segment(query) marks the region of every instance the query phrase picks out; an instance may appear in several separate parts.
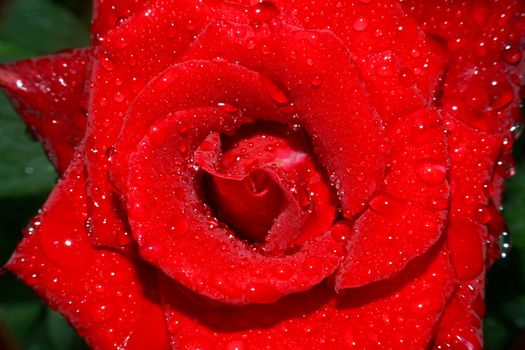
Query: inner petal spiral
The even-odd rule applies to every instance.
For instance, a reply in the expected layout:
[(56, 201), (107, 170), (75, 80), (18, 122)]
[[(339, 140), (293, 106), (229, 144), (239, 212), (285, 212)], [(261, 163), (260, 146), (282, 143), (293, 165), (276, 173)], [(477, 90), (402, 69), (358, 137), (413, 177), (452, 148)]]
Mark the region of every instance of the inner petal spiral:
[(236, 135), (222, 138), (215, 134), (210, 135), (198, 148), (196, 160), (201, 168), (206, 172), (205, 183), (206, 194), (216, 216), (234, 230), (237, 236), (267, 251), (284, 251), (308, 239), (327, 231), (333, 223), (337, 212), (336, 198), (331, 191), (311, 152), (307, 139), (303, 134), (277, 126), (263, 127), (253, 124), (241, 129)]

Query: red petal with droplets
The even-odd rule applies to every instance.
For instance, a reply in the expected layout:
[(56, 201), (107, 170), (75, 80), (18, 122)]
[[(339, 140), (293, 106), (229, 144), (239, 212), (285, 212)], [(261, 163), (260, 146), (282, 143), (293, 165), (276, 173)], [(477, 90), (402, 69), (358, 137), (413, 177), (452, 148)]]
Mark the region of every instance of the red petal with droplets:
[[(425, 31), (439, 37), (447, 44), (451, 58), (451, 67), (445, 78), (445, 95), (463, 98), (474, 111), (479, 112), (479, 124), (494, 130), (507, 126), (516, 114), (512, 110), (512, 106), (517, 106), (520, 102), (520, 97), (517, 91), (520, 87), (525, 66), (523, 58), (523, 39), (525, 35), (525, 21), (523, 15), (525, 11), (525, 4), (518, 0), (490, 1), (483, 0), (469, 1), (446, 1), (422, 2), (421, 1), (403, 1), (403, 7), (417, 19)], [(500, 78), (508, 82), (509, 86), (500, 88), (492, 85)], [(497, 112), (499, 119), (491, 113), (482, 112)], [(476, 74), (465, 74), (473, 71)]]
[(350, 237), (347, 248), (348, 252), (337, 275), (336, 286), (340, 288), (357, 287), (375, 281), (390, 277), (404, 268), (410, 260), (426, 252), (440, 237), (446, 223), (449, 192), (447, 177), (448, 158), (446, 152), (446, 141), (444, 131), (439, 114), (433, 110), (422, 110), (408, 116), (386, 130), (391, 142), (390, 166), (386, 176), (384, 188), (369, 203), (369, 208), (354, 222), (354, 234)]
[[(195, 153), (196, 164), (210, 175), (210, 184), (204, 188), (215, 209), (219, 220), (228, 224), (235, 232), (253, 242), (264, 243), (261, 248), (266, 251), (278, 249), (286, 249), (294, 243), (300, 243), (327, 231), (336, 219), (337, 203), (325, 177), (312, 155), (306, 137), (296, 132), (272, 125), (251, 124), (236, 134), (233, 140), (224, 140), (229, 144), (222, 150), (220, 135), (211, 134), (199, 147)], [(289, 215), (300, 216), (301, 226), (298, 230), (289, 230), (286, 223), (293, 219)], [(270, 228), (280, 226), (278, 230), (268, 235)]]
[(273, 349), (345, 349), (349, 348), (364, 349), (382, 348), (393, 349), (424, 349), (433, 337), (433, 331), (448, 300), (455, 288), (453, 273), (446, 251), (435, 250), (428, 255), (420, 259), (392, 280), (349, 291), (338, 296), (327, 286), (321, 285), (305, 293), (289, 296), (271, 305), (253, 305), (240, 307), (206, 304), (203, 300), (167, 279), (161, 285), (161, 293), (173, 346), (182, 349), (250, 348)]
[[(236, 62), (262, 74), (283, 89), (287, 95), (287, 100), (281, 101), (274, 88), (265, 83), (266, 89), (275, 101), (281, 104), (291, 103), (297, 110), (297, 123), (301, 125), (311, 137), (314, 151), (327, 172), (337, 193), (344, 216), (349, 218), (361, 211), (382, 178), (384, 169), (383, 131), (381, 122), (375, 110), (371, 105), (359, 76), (359, 72), (352, 60), (349, 52), (334, 35), (326, 31), (306, 31), (283, 25), (277, 32), (265, 32), (255, 35), (251, 26), (241, 26), (224, 23), (209, 26), (185, 57), (187, 59), (213, 59), (218, 57), (231, 62)], [(253, 44), (255, 48), (249, 49)]]
[(452, 299), (447, 306), (433, 342), (433, 349), (449, 348), (471, 350), (480, 350), (483, 348), (482, 321), (485, 311), (484, 296), (485, 280), (484, 269), (481, 274), (472, 280), (461, 282)]
[(150, 0), (95, 0), (93, 6), (93, 18), (91, 27), (91, 31), (95, 38), (95, 39), (121, 24), (146, 4)]
[[(417, 85), (426, 101), (431, 102), (443, 70), (446, 54), (438, 45), (424, 35), (413, 18), (406, 16), (397, 1), (348, 1), (330, 0), (326, 1), (308, 0), (279, 1), (285, 11), (297, 17), (298, 21), (307, 29), (327, 29), (331, 31), (341, 39), (357, 57), (358, 61), (368, 56), (390, 51), (394, 53), (402, 65), (408, 69), (409, 77)], [(369, 80), (374, 80), (379, 77), (369, 74)], [(363, 79), (367, 80), (366, 73)]]
[(85, 227), (87, 216), (86, 209), (85, 182), (82, 162), (77, 158), (51, 195), (41, 213), (33, 221), (25, 233), (25, 237), (7, 264), (7, 268), (29, 285), (51, 306), (61, 312), (93, 348), (102, 349), (121, 347), (128, 349), (154, 349), (163, 350), (168, 347), (165, 321), (158, 303), (156, 272), (141, 262), (135, 262), (114, 252), (94, 249), (91, 245)]
[(50, 56), (7, 64), (0, 66), (0, 86), (5, 89), (12, 101), (14, 106), (28, 126), (30, 131), (42, 142), (48, 155), (60, 173), (64, 172), (71, 161), (76, 147), (84, 135), (86, 122), (85, 111), (85, 82), (91, 59), (91, 50), (85, 49), (60, 53)]
[[(185, 149), (190, 155), (212, 130), (220, 131), (234, 128), (239, 122), (234, 116), (210, 109), (208, 113), (182, 113), (155, 123), (130, 158), (129, 199), (129, 215), (133, 233), (140, 245), (140, 253), (146, 260), (162, 269), (165, 273), (195, 292), (226, 303), (238, 304), (257, 303), (272, 303), (284, 295), (308, 289), (319, 283), (336, 269), (342, 252), (342, 242), (329, 232), (320, 232), (318, 236), (306, 242), (294, 252), (275, 256), (255, 251), (252, 247), (236, 238), (232, 232), (218, 224), (202, 204), (197, 192), (198, 188), (191, 167), (192, 163), (184, 160)], [(178, 128), (196, 122), (204, 127), (187, 135), (181, 134)], [(282, 234), (288, 234), (293, 230), (301, 230), (290, 220), (281, 224), (286, 226)], [(220, 71), (219, 67), (214, 67), (215, 71)]]
[[(127, 1), (98, 0), (93, 29), (98, 44), (93, 75), (86, 154), (89, 202), (85, 203), (82, 164), (76, 162), (15, 254), (10, 267), (69, 318), (95, 348), (121, 344), (131, 333), (128, 348), (168, 348), (164, 325), (157, 302), (156, 270), (107, 250), (94, 250), (90, 244), (126, 251), (137, 241), (141, 256), (172, 278), (161, 275), (163, 300), (173, 348), (257, 347), (310, 348), (424, 348), (433, 339), (436, 346), (481, 348), (480, 326), (484, 270), (499, 251), (494, 247), (505, 227), (498, 212), (503, 180), (514, 173), (509, 153), (517, 130), (519, 90), (525, 65), (521, 52), (525, 28), (523, 3), (517, 0), (412, 2), (282, 0), (255, 2), (247, 0)], [(271, 162), (252, 173), (248, 161), (236, 163), (243, 152), (226, 144), (244, 128), (264, 121), (286, 129), (302, 128), (312, 146), (310, 163), (318, 165), (329, 178), (318, 187), (338, 196), (341, 213), (333, 225), (334, 205), (327, 200), (316, 201), (317, 214), (303, 210), (304, 198), (293, 184), (312, 180), (297, 168), (285, 169)], [(64, 171), (83, 132), (82, 126), (68, 152), (56, 151), (64, 140), (44, 124), (34, 130), (57, 155), (58, 167)], [(8, 71), (11, 93), (22, 102), (25, 114), (57, 105), (41, 96), (24, 98), (13, 71)], [(256, 191), (270, 179), (276, 185), (245, 211), (235, 209), (236, 202), (254, 198), (242, 191), (247, 180)], [(105, 302), (99, 305), (98, 293), (127, 307), (123, 319), (116, 319)], [(214, 202), (234, 216), (219, 223), (215, 217)], [(252, 221), (249, 211), (274, 205), (278, 208)], [(90, 209), (91, 238), (83, 229), (86, 203)], [(203, 176), (213, 177), (216, 197), (213, 201)], [(224, 223), (238, 220), (245, 227), (233, 233)], [(275, 153), (260, 150), (249, 158), (262, 159)], [(66, 209), (77, 208), (71, 222), (63, 220)], [(118, 286), (100, 270), (116, 272)], [(60, 299), (63, 294), (73, 295), (70, 305)], [(109, 289), (101, 292), (94, 283), (98, 281)], [(236, 238), (243, 230), (256, 233)], [(121, 301), (121, 292), (134, 300)], [(335, 296), (332, 283), (341, 291)]]
[[(97, 49), (92, 77), (94, 85), (91, 91), (91, 99), (88, 129), (86, 143), (86, 153), (88, 176), (88, 194), (91, 198), (89, 210), (92, 218), (92, 231), (90, 236), (95, 245), (109, 247), (119, 250), (132, 245), (128, 227), (125, 223), (124, 205), (119, 195), (114, 193), (107, 171), (115, 149), (113, 148), (125, 114), (132, 100), (153, 76), (175, 61), (190, 43), (194, 33), (200, 31), (207, 18), (207, 11), (186, 3), (167, 1), (152, 1), (149, 5), (103, 37), (102, 46)], [(193, 30), (186, 29), (190, 23)], [(173, 40), (166, 41), (170, 36)]]
[[(125, 219), (123, 198), (114, 193), (114, 187), (111, 183), (107, 171), (115, 150), (114, 145), (123, 121), (124, 116), (132, 101), (151, 78), (162, 71), (167, 66), (179, 60), (194, 38), (203, 28), (211, 18), (219, 16), (226, 19), (246, 20), (244, 12), (228, 4), (220, 3), (215, 7), (210, 7), (195, 0), (183, 2), (168, 0), (153, 0), (122, 24), (102, 37), (101, 45), (97, 50), (92, 77), (94, 85), (91, 91), (91, 101), (86, 146), (87, 169), (89, 174), (88, 193), (93, 203), (89, 205), (93, 224), (90, 237), (95, 245), (127, 250), (132, 243), (128, 234), (129, 228), (123, 223)], [(122, 191), (126, 181), (114, 183)]]

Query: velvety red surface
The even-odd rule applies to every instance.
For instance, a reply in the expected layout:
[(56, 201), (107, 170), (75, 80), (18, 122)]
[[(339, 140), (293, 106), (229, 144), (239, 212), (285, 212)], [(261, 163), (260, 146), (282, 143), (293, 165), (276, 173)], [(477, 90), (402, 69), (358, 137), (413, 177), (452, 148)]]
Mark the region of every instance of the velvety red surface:
[(54, 308), (63, 314), (94, 349), (417, 349), (428, 348), (481, 349), (485, 271), (499, 255), (498, 241), (506, 228), (499, 212), (503, 181), (514, 173), (510, 151), (520, 129), (519, 101), (524, 68), (525, 4), (520, 0), (482, 1), (324, 1), (302, 0), (247, 1), (98, 0), (95, 4), (92, 47), (0, 66), (0, 83), (29, 127), (42, 143), (62, 177), (39, 215), (32, 222), (7, 266)]

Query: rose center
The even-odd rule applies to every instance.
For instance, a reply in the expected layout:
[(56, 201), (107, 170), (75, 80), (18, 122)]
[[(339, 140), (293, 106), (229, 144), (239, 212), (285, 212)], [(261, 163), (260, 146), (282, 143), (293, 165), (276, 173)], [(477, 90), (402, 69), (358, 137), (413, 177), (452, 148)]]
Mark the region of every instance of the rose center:
[(203, 187), (207, 201), (218, 220), (227, 225), (235, 232), (236, 236), (266, 251), (285, 251), (304, 241), (327, 231), (333, 223), (337, 212), (336, 200), (313, 156), (307, 137), (301, 133), (274, 125), (267, 126), (251, 125), (242, 128), (233, 136), (210, 136), (199, 148), (197, 162), (204, 171)]

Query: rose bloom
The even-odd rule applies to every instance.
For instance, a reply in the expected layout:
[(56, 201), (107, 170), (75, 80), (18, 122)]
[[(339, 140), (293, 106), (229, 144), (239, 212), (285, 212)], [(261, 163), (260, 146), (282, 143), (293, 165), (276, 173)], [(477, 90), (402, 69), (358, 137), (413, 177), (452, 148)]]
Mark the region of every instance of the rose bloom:
[(0, 82), (34, 135), (42, 142), (61, 177), (43, 209), (31, 223), (7, 267), (64, 316), (94, 349), (481, 349), (485, 274), (492, 261), (508, 252), (508, 235), (499, 211), (503, 181), (514, 173), (510, 152), (519, 132), (520, 86), (524, 71), (525, 3), (519, 0), (484, 1), (294, 0), (251, 1), (245, 0), (96, 0), (90, 47), (0, 66)]

